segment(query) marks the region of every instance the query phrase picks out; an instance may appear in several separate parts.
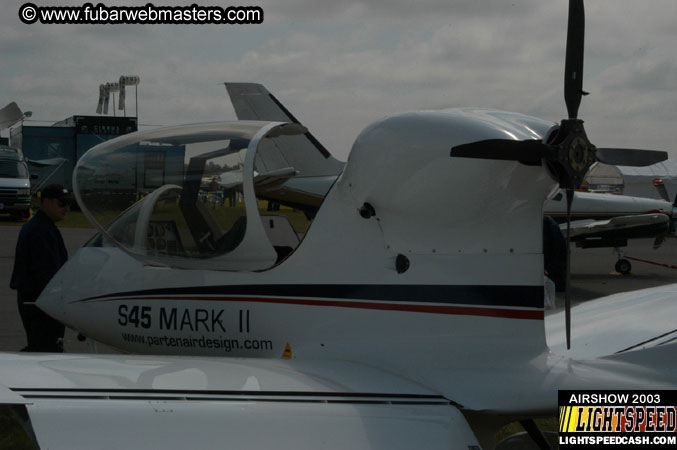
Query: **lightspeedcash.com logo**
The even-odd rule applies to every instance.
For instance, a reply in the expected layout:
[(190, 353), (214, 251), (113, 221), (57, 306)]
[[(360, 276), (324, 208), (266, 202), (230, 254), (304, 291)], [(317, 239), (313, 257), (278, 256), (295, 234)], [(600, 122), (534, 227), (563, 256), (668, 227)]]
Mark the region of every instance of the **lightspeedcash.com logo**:
[(596, 448), (600, 446), (618, 445), (639, 447), (662, 448), (675, 448), (677, 441), (677, 391), (559, 391), (559, 448), (568, 449)]
[(109, 6), (99, 2), (96, 6), (91, 3), (86, 3), (81, 6), (68, 6), (62, 7), (38, 6), (32, 3), (25, 3), (20, 8), (18, 14), (21, 21), (27, 24), (33, 24), (37, 22), (44, 24), (258, 24), (263, 23), (264, 17), (263, 9), (258, 6), (242, 6), (234, 7), (202, 6), (195, 4), (188, 6), (156, 6), (151, 3), (139, 7)]

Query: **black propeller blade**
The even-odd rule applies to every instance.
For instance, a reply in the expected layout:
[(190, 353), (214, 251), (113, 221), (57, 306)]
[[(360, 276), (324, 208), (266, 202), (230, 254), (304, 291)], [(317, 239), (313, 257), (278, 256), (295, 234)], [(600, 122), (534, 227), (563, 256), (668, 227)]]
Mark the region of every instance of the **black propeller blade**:
[(449, 156), (456, 157), (476, 158), (487, 159), (518, 161), (528, 164), (540, 164), (542, 159), (547, 158), (552, 151), (550, 147), (539, 140), (533, 140), (521, 141), (497, 139), (490, 139), (457, 146), (452, 148)]
[(570, 349), (571, 310), (570, 287), (570, 273), (571, 257), (570, 236), (571, 214), (571, 210), (574, 194), (574, 189), (566, 189), (567, 215), (566, 248), (567, 246), (566, 263), (566, 273), (565, 296), (565, 321), (566, 337), (567, 349)]
[(582, 95), (588, 94), (582, 90), (584, 54), (584, 39), (585, 21), (583, 0), (570, 0), (569, 5), (568, 23), (565, 66), (564, 91), (565, 101), (570, 119), (576, 119)]
[(597, 160), (603, 163), (611, 165), (630, 166), (649, 166), (665, 160), (668, 158), (667, 152), (663, 151), (649, 150), (620, 149), (614, 148), (597, 148), (596, 151)]
[[(606, 164), (630, 166), (647, 166), (666, 160), (667, 152), (628, 149), (606, 148), (596, 148), (588, 139), (583, 126), (583, 121), (578, 118), (578, 111), (582, 96), (588, 94), (582, 90), (583, 76), (585, 20), (583, 0), (570, 0), (569, 7), (564, 84), (564, 95), (569, 119), (562, 120), (559, 129), (545, 142), (534, 140), (519, 141), (499, 139), (485, 140), (456, 146), (451, 149), (450, 156), (457, 157), (519, 161), (525, 164), (534, 165), (545, 162), (559, 183), (561, 187), (567, 190), (567, 247), (569, 239), (571, 204), (573, 200), (573, 190), (581, 186), (585, 176), (592, 164), (598, 161)], [(565, 304), (565, 315), (567, 348), (570, 348), (571, 303), (569, 297), (570, 271), (570, 259), (568, 250)]]

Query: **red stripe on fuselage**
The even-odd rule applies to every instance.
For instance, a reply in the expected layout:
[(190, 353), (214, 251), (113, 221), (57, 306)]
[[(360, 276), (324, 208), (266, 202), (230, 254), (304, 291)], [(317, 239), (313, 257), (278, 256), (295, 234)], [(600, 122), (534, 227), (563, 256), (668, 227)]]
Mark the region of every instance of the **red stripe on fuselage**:
[(298, 299), (266, 297), (251, 297), (215, 296), (197, 297), (178, 296), (176, 297), (123, 297), (104, 299), (98, 301), (133, 300), (156, 300), (167, 301), (171, 300), (188, 301), (217, 301), (269, 303), (310, 306), (333, 307), (412, 312), (455, 315), (463, 315), (517, 319), (544, 320), (544, 310), (522, 310), (486, 307), (459, 306), (441, 305), (423, 305), (353, 301)]

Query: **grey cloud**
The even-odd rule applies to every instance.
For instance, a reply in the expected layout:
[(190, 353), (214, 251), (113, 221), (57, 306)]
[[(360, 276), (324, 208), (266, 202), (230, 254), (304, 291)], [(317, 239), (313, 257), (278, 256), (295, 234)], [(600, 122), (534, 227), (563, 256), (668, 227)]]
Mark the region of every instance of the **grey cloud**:
[[(382, 116), (408, 110), (462, 106), (495, 107), (560, 120), (565, 110), (562, 93), (567, 2), (509, 1), (361, 1), (340, 2), (297, 0), (266, 0), (260, 3), (266, 14), (265, 24), (245, 27), (189, 26), (25, 26), (13, 17), (0, 17), (1, 83), (8, 102), (15, 99), (23, 109), (33, 110), (36, 118), (62, 119), (72, 114), (93, 114), (100, 82), (113, 81), (123, 73), (141, 75), (139, 90), (141, 122), (162, 125), (233, 118), (221, 81), (261, 81), (329, 147), (345, 156), (356, 135), (370, 122)], [(587, 4), (586, 78), (583, 86), (593, 94), (583, 100), (581, 111), (588, 127), (605, 146), (614, 139), (657, 144), (675, 141), (673, 127), (658, 126), (675, 120), (675, 90), (674, 26), (670, 27), (677, 12), (677, 3), (660, 0), (647, 4), (625, 1), (596, 0)]]
[(522, 16), (530, 13), (539, 8), (542, 3), (536, 0), (509, 1), (501, 0), (487, 0), (483, 1), (469, 0), (456, 0), (452, 1), (436, 0), (421, 2), (413, 2), (409, 0), (384, 0), (329, 2), (306, 0), (283, 0), (285, 1), (264, 2), (264, 9), (272, 14), (288, 17), (308, 19), (320, 19), (345, 14), (353, 14), (365, 20), (391, 19), (402, 20), (409, 20), (421, 17), (431, 17), (443, 14), (450, 17), (460, 18), (475, 17), (497, 17), (508, 18), (514, 16)]
[(661, 61), (647, 66), (642, 66), (631, 71), (625, 72), (623, 77), (619, 80), (608, 84), (605, 88), (614, 91), (645, 92), (668, 91), (673, 91), (677, 90), (677, 66), (671, 61)]

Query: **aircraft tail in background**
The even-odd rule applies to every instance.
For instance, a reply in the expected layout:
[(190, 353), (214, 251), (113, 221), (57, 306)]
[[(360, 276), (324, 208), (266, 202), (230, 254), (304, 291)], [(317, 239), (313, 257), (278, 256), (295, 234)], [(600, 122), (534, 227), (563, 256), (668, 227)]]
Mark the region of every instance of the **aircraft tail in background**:
[[(297, 177), (318, 176), (336, 176), (342, 172), (344, 163), (335, 159), (323, 145), (308, 131), (304, 135), (290, 136), (283, 136), (272, 139), (273, 144), (266, 149), (259, 150), (261, 162), (268, 171), (284, 167), (293, 167), (297, 172)], [(263, 85), (255, 83), (231, 83), (225, 82), (225, 86), (239, 120), (253, 120), (278, 121), (300, 123)]]

